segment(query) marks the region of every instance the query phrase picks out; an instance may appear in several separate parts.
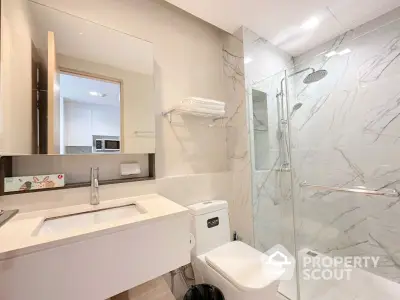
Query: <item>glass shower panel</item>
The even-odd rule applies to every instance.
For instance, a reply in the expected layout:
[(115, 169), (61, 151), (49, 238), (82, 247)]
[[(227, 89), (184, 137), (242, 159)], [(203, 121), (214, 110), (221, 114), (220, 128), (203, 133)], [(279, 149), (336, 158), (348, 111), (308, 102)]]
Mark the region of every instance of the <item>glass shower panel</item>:
[[(252, 180), (254, 235), (255, 247), (260, 251), (265, 252), (276, 246), (283, 247), (293, 256), (295, 255), (294, 230), (291, 169), (290, 156), (289, 113), (286, 86), (286, 72), (281, 72), (273, 76), (254, 84), (248, 90), (252, 92), (249, 98), (249, 122), (251, 134), (252, 165)], [(297, 291), (296, 276), (293, 276), (292, 280), (280, 285), (280, 293), (296, 297)], [(293, 263), (293, 274), (295, 274), (295, 267)]]
[[(400, 8), (387, 15), (372, 21), (294, 59), (296, 67), (287, 74), (291, 74), (307, 69), (304, 73), (290, 77), (290, 94), (288, 107), (295, 108), (290, 113), (292, 167), (294, 194), (296, 245), (298, 250), (299, 284), (301, 300), (338, 299), (344, 300), (361, 299), (399, 299), (400, 291), (400, 174)], [(314, 73), (312, 69), (328, 71), (326, 75)], [(326, 257), (326, 264), (318, 265)]]

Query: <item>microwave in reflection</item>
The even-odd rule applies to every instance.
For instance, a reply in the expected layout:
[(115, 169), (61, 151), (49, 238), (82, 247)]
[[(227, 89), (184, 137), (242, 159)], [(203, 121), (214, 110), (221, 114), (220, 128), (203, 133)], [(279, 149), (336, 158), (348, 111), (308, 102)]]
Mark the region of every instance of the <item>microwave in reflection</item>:
[(103, 138), (101, 139), (95, 139), (94, 144), (94, 152), (98, 153), (99, 152), (119, 152), (120, 150), (120, 140), (118, 139)]

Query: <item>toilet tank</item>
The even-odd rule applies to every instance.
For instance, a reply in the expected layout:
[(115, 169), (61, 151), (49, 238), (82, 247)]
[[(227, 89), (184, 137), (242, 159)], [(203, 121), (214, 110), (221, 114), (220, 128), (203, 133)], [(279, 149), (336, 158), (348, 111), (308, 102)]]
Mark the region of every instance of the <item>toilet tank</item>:
[(192, 250), (192, 256), (198, 256), (204, 254), (209, 251), (229, 242), (230, 242), (230, 233), (228, 209), (228, 205), (226, 201), (218, 200), (211, 201), (207, 201), (188, 206), (192, 218), (191, 223), (191, 231), (195, 238), (195, 244)]

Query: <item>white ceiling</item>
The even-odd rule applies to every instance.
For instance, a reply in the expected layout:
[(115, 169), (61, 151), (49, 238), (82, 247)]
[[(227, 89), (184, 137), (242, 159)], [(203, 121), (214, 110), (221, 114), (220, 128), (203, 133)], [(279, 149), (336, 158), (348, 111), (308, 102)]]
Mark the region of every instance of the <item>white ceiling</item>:
[[(234, 33), (240, 26), (245, 26), (292, 55), (296, 56), (343, 33), (392, 10), (400, 5), (400, 0), (201, 0), (197, 1), (189, 0), (165, 0), (170, 3), (230, 33)], [(300, 29), (301, 25), (313, 16), (319, 19), (320, 24), (316, 29), (310, 30)]]
[(52, 30), (55, 34), (56, 48), (57, 52), (65, 55), (97, 63), (109, 65), (120, 69), (147, 74), (153, 74), (153, 48), (152, 43), (110, 29), (74, 16), (31, 2), (29, 2), (30, 10), (33, 16), (35, 28), (35, 36), (34, 41), (40, 49), (47, 49), (47, 32)]
[[(82, 77), (61, 73), (60, 76), (60, 96), (67, 99), (67, 101), (76, 102), (86, 104), (117, 106), (121, 105), (120, 104), (119, 97), (120, 91), (120, 85), (116, 83), (109, 82)], [(89, 92), (95, 92), (107, 95), (104, 97), (92, 96)]]

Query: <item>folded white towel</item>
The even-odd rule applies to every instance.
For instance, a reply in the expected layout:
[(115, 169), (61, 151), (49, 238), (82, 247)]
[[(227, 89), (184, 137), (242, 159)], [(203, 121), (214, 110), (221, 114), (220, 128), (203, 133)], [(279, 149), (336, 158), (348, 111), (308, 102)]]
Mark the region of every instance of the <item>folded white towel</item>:
[(179, 108), (181, 110), (195, 113), (208, 114), (217, 116), (221, 116), (221, 117), (225, 115), (225, 110), (223, 109), (211, 109), (196, 107), (185, 105), (180, 105)]
[(225, 110), (225, 106), (219, 106), (203, 104), (195, 103), (190, 103), (185, 102), (181, 103), (181, 106), (184, 106), (189, 108), (198, 109), (202, 109), (219, 110)]
[(187, 98), (186, 98), (182, 101), (184, 102), (200, 104), (208, 105), (213, 106), (225, 106), (225, 104), (224, 102), (215, 100), (202, 98), (198, 97), (189, 97)]

